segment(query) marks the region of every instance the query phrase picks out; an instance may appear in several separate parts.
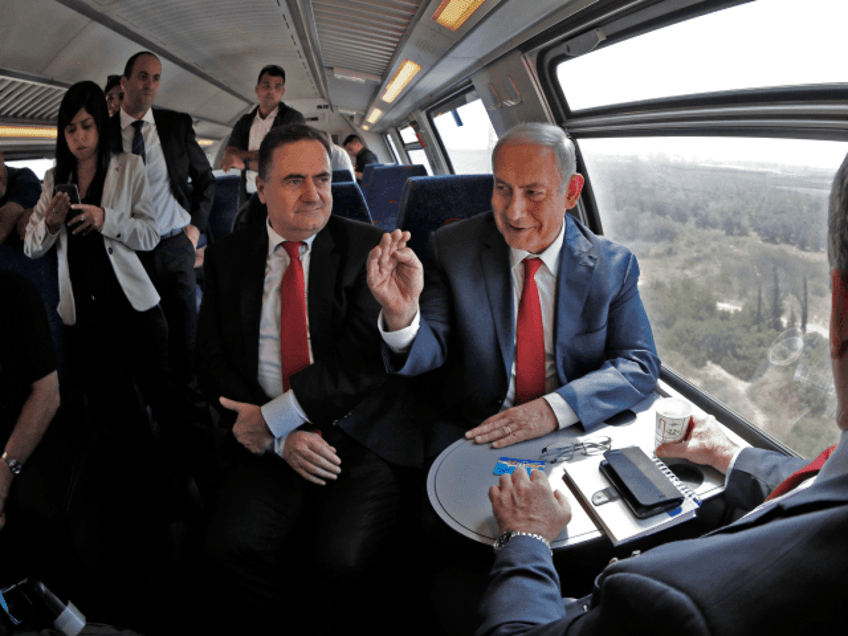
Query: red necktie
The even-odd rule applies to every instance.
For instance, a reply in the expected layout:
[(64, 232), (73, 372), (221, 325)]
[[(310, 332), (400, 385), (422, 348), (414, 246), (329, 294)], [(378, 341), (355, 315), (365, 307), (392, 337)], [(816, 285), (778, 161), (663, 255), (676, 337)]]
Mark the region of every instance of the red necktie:
[(516, 329), (516, 405), (526, 403), (543, 395), (545, 391), (545, 356), (544, 333), (539, 295), (535, 280), (535, 275), (542, 263), (540, 258), (524, 258), (524, 267), (525, 273), (523, 290), (519, 304)]
[(281, 309), (280, 330), (281, 366), (284, 392), (290, 389), (289, 377), (311, 364), (309, 357), (304, 275), (299, 250), (303, 242), (292, 242), (286, 241), (281, 244), (289, 256), (290, 262), (284, 274), (281, 286)]
[(818, 473), (825, 463), (827, 459), (838, 446), (834, 445), (824, 451), (814, 460), (811, 463), (795, 472), (778, 485), (772, 493), (764, 500), (767, 501), (789, 492), (806, 479)]

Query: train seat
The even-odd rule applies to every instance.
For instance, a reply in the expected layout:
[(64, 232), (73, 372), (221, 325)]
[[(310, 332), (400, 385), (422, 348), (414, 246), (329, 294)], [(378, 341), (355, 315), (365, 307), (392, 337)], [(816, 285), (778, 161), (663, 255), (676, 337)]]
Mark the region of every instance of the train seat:
[(372, 218), (363, 193), (358, 184), (354, 182), (332, 183), (333, 207), (333, 214), (347, 218), (368, 223), (372, 223)]
[(422, 165), (417, 164), (413, 165), (398, 165), (380, 166), (374, 169), (371, 183), (366, 194), (366, 201), (375, 223), (385, 231), (390, 232), (396, 228), (399, 210), (400, 200), (406, 182), (410, 177), (427, 176), (427, 169)]
[(491, 209), (491, 200), (494, 182), (491, 174), (477, 174), (475, 175), (447, 175), (428, 177), (413, 177), (406, 182), (401, 199), (397, 225), (401, 230), (407, 230), (412, 234), (408, 244), (426, 267), (427, 262), (426, 246), (430, 233), (443, 226), (455, 221), (470, 218)]
[(332, 179), (333, 183), (350, 182), (354, 181), (354, 176), (351, 171), (346, 169), (340, 170), (333, 170), (332, 175)]
[(363, 191), (367, 191), (367, 188), (370, 187), (373, 178), (373, 174), (376, 169), (380, 167), (384, 167), (390, 165), (395, 165), (393, 164), (385, 164), (377, 163), (375, 164), (367, 164), (364, 168), (362, 174), (362, 179), (360, 180), (360, 184), (363, 188)]
[(60, 387), (70, 387), (72, 383), (62, 380), (67, 380), (61, 358), (63, 350), (62, 343), (63, 324), (57, 310), (59, 299), (58, 268), (55, 251), (51, 251), (39, 259), (29, 259), (22, 250), (5, 245), (0, 245), (0, 269), (11, 271), (26, 277), (34, 283), (43, 301), (54, 346), (59, 366), (60, 382)]
[(239, 209), (239, 184), (240, 178), (239, 174), (216, 176), (215, 192), (208, 222), (208, 230), (211, 234), (211, 240), (213, 241), (224, 236), (230, 232), (232, 228), (233, 221)]

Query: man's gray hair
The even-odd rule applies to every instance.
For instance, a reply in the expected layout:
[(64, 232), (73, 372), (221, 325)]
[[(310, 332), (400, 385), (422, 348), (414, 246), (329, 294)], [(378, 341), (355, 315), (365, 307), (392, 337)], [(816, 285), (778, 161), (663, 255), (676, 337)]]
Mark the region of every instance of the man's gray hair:
[(503, 145), (524, 143), (548, 147), (553, 150), (561, 178), (561, 187), (565, 186), (576, 171), (576, 150), (573, 142), (561, 128), (555, 125), (546, 123), (523, 123), (514, 127), (498, 140), (492, 155), (493, 167), (499, 150)]
[(829, 205), (828, 242), (828, 255), (830, 267), (843, 272), (848, 272), (848, 156), (846, 156), (834, 179), (831, 191)]

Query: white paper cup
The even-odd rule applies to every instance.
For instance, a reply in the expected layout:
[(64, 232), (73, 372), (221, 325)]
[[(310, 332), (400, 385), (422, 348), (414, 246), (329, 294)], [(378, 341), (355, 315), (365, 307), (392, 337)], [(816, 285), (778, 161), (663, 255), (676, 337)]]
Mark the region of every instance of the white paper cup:
[(655, 442), (655, 448), (664, 443), (676, 442), (682, 440), (686, 433), (689, 420), (692, 413), (692, 405), (684, 400), (676, 398), (662, 398), (655, 403), (656, 415)]

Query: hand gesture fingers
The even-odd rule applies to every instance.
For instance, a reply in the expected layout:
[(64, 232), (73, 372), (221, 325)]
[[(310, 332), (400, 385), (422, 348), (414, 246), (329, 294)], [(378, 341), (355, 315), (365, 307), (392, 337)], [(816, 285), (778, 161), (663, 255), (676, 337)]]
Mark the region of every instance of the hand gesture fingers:
[(286, 439), (283, 452), (283, 459), (300, 475), (305, 479), (318, 485), (326, 485), (325, 479), (335, 480), (341, 472), (341, 461), (336, 453), (336, 449), (325, 442), (319, 434), (305, 431), (293, 431)]
[(409, 232), (403, 232), (399, 229), (389, 234), (384, 234), (380, 242), (370, 253), (366, 264), (367, 280), (372, 293), (383, 309), (383, 314), (389, 329), (393, 331), (409, 325), (417, 310), (417, 302), (423, 288), (423, 268), (418, 258), (407, 245), (410, 236)]
[(525, 440), (538, 438), (557, 429), (558, 425), (556, 417), (546, 400), (539, 398), (530, 402), (508, 409), (489, 418), (477, 427), (465, 433), (466, 439), (472, 439), (479, 444), (492, 442), (492, 448), (501, 448)]

